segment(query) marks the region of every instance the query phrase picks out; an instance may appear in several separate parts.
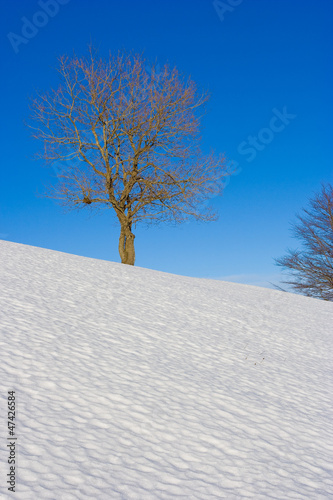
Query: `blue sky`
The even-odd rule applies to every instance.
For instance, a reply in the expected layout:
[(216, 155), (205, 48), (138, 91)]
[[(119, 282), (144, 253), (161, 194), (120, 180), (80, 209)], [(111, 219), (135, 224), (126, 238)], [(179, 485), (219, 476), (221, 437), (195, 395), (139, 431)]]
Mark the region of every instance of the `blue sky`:
[(269, 286), (270, 281), (279, 282), (279, 271), (273, 258), (282, 256), (288, 247), (297, 247), (297, 241), (291, 238), (290, 223), (323, 181), (333, 182), (332, 99), (333, 5), (332, 0), (227, 0), (219, 2), (217, 8), (211, 0), (143, 0), (139, 1), (65, 0), (18, 0), (11, 2), (1, 0), (1, 29), (3, 77), (0, 82), (2, 101), (2, 136), (0, 226), (0, 238), (12, 241), (90, 257), (119, 262), (118, 247), (118, 229), (109, 211), (92, 216), (88, 211), (66, 213), (54, 201), (36, 196), (54, 178), (55, 172), (32, 158), (42, 145), (32, 139), (24, 123), (29, 118), (28, 99), (37, 90), (46, 90), (57, 86), (57, 56), (64, 54), (84, 54), (90, 41), (96, 46), (102, 56), (119, 49), (143, 51), (148, 60), (176, 65), (183, 74), (189, 75), (212, 95), (203, 124), (203, 149), (212, 148), (238, 163), (237, 175), (232, 176), (222, 195), (213, 199), (212, 204), (220, 213), (219, 221), (205, 224), (193, 222), (177, 226), (163, 225), (136, 229), (136, 265), (182, 275), (220, 279)]

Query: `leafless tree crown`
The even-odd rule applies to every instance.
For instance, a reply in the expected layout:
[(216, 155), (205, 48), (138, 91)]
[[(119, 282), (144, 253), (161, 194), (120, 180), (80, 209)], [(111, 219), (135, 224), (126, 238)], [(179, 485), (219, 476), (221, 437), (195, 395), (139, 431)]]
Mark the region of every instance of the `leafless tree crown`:
[[(32, 101), (33, 135), (44, 142), (44, 159), (50, 162), (61, 162), (62, 167), (58, 186), (50, 195), (68, 207), (75, 208), (90, 206), (113, 208), (119, 222), (124, 240), (120, 245), (135, 239), (131, 228), (138, 222), (183, 221), (193, 217), (198, 220), (211, 220), (217, 217), (204, 203), (208, 198), (222, 190), (225, 177), (229, 174), (224, 157), (213, 154), (204, 155), (201, 151), (199, 134), (200, 112), (209, 97), (206, 93), (200, 93), (192, 80), (183, 78), (175, 68), (165, 65), (158, 71), (155, 65), (147, 72), (147, 63), (142, 56), (121, 52), (104, 60), (98, 58), (92, 49), (88, 58), (60, 58), (59, 73), (62, 81), (57, 89), (45, 94), (40, 94)], [(122, 261), (126, 262), (126, 255), (122, 255)]]
[(302, 242), (303, 250), (289, 250), (287, 255), (279, 259), (275, 262), (290, 274), (290, 279), (283, 282), (289, 285), (296, 291), (307, 296), (333, 301), (333, 188), (331, 184), (322, 185), (322, 191), (310, 200), (309, 208), (303, 210), (302, 215), (297, 215), (298, 221), (293, 227), (293, 235)]

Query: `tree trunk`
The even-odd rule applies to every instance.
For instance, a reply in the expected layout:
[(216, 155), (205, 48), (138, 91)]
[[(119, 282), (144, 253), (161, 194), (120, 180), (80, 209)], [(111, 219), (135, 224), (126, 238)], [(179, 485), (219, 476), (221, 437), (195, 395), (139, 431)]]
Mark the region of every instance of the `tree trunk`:
[(135, 235), (132, 233), (130, 225), (121, 225), (121, 229), (119, 241), (119, 252), (122, 264), (134, 265), (135, 261), (135, 254), (134, 241)]

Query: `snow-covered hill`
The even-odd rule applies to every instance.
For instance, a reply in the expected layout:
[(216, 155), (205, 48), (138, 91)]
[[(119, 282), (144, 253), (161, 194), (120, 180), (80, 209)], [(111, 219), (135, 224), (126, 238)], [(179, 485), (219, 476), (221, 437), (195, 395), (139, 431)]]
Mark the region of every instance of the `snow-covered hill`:
[[(0, 350), (1, 442), (0, 473), (1, 497), (34, 500), (111, 499), (306, 499), (333, 499), (332, 338), (333, 304), (272, 290), (216, 281), (189, 278), (0, 241)], [(16, 494), (7, 490), (8, 459), (7, 396), (13, 389), (16, 397)]]

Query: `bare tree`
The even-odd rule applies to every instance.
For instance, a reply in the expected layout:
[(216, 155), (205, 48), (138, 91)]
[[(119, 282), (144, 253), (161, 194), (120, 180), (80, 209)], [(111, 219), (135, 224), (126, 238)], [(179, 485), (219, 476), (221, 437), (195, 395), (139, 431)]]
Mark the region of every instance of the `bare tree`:
[(139, 222), (184, 221), (190, 218), (207, 221), (216, 219), (216, 215), (204, 202), (223, 188), (223, 179), (230, 174), (224, 157), (201, 153), (199, 132), (200, 118), (198, 112), (208, 100), (207, 93), (200, 93), (192, 80), (183, 78), (176, 69), (165, 65), (157, 72), (155, 65), (147, 72), (147, 63), (141, 55), (121, 52), (102, 61), (91, 48), (88, 58), (61, 57), (59, 68), (61, 83), (57, 89), (45, 94), (39, 93), (32, 101), (32, 122), (33, 136), (44, 141), (43, 158), (49, 162), (62, 162), (58, 185), (48, 196), (55, 198), (69, 208), (91, 207), (112, 208), (120, 224), (119, 252), (122, 263), (134, 265), (135, 257), (133, 227)]
[(289, 272), (291, 276), (290, 279), (283, 282), (289, 285), (298, 292), (307, 296), (333, 301), (333, 188), (331, 184), (324, 185), (323, 183), (321, 192), (313, 197), (310, 201), (309, 208), (303, 210), (303, 215), (297, 215), (299, 222), (293, 225), (293, 235), (302, 242), (304, 250), (288, 250), (288, 254), (284, 257), (276, 260), (277, 264)]

